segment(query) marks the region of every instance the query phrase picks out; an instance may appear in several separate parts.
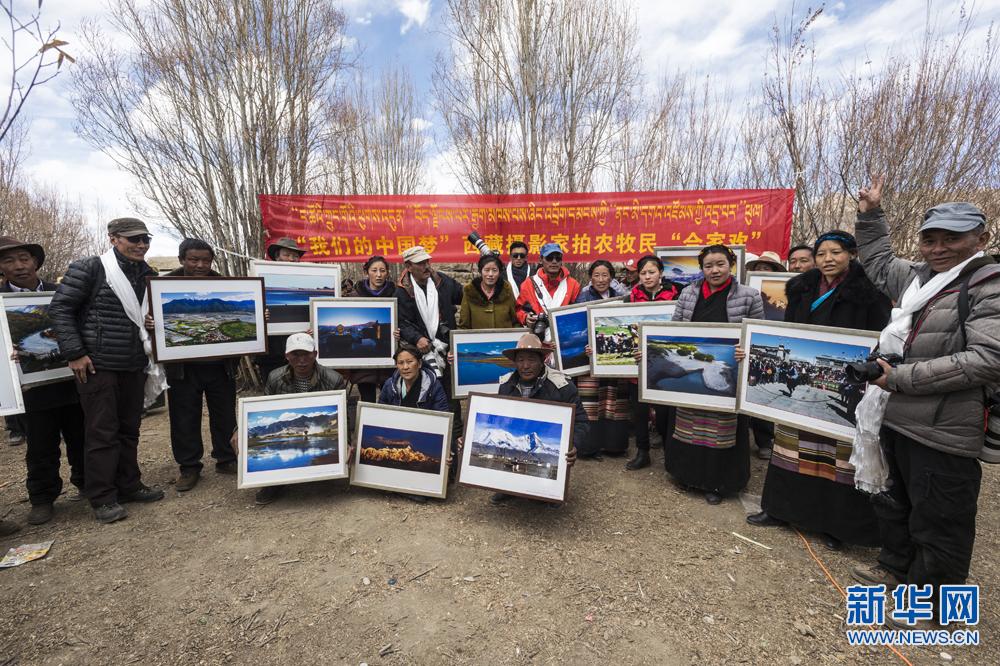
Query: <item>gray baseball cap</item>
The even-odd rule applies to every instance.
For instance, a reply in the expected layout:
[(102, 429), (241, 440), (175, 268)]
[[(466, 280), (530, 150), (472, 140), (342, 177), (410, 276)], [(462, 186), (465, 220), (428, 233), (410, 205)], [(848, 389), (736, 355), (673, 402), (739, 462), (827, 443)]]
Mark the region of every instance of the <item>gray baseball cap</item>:
[(937, 229), (946, 230), (960, 233), (969, 232), (981, 225), (985, 225), (986, 219), (985, 213), (975, 205), (965, 202), (947, 202), (931, 208), (924, 214), (924, 221), (919, 230), (920, 232)]

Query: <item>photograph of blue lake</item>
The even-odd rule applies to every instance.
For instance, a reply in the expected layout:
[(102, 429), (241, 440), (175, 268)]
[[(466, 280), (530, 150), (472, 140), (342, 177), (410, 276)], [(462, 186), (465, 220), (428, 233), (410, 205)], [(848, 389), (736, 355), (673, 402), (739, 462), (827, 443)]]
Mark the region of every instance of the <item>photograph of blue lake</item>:
[(336, 297), (336, 286), (332, 277), (313, 275), (266, 275), (265, 280), (265, 304), (269, 311), (269, 321), (273, 323), (300, 322), (309, 322), (309, 298)]
[(508, 341), (482, 342), (457, 343), (455, 353), (456, 363), (459, 385), (466, 386), (488, 384), (498, 384), (500, 377), (513, 371), (514, 364), (502, 354), (503, 350), (513, 347), (515, 343)]
[(321, 465), (335, 464), (339, 463), (338, 419), (337, 405), (257, 411), (248, 414), (247, 447), (247, 471), (251, 473)]
[(558, 342), (562, 369), (567, 370), (584, 366), (589, 366), (590, 360), (585, 351), (588, 340), (588, 315), (586, 310), (583, 309), (558, 316), (557, 323)]
[(735, 349), (740, 337), (726, 338), (715, 338), (651, 335), (647, 337), (646, 374), (647, 389), (724, 397), (736, 397), (736, 370)]

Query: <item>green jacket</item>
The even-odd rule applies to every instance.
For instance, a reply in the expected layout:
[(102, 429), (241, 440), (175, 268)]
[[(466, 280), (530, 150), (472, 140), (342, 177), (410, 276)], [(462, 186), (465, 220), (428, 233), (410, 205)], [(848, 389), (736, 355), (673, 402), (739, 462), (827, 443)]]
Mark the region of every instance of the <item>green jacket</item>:
[(516, 297), (510, 285), (504, 279), (496, 288), (492, 298), (487, 299), (480, 287), (481, 278), (476, 278), (470, 283), (464, 286), (459, 315), (458, 328), (463, 329), (470, 329), (474, 330), (485, 329), (521, 327), (515, 316)]

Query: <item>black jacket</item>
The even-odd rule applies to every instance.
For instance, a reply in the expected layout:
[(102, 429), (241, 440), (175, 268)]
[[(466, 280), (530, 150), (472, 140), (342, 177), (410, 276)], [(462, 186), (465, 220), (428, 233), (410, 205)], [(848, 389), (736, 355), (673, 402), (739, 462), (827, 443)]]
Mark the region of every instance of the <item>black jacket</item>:
[[(79, 397), (71, 377), (65, 380), (37, 386), (23, 390), (23, 396), (26, 412), (32, 412), (75, 404), (79, 403)], [(55, 292), (59, 285), (42, 280), (42, 290), (48, 292)], [(5, 280), (0, 287), (0, 293), (13, 293), (13, 291)]]
[[(575, 385), (566, 375), (551, 368), (546, 368), (546, 374), (536, 385), (529, 399), (545, 400), (575, 405), (574, 424), (572, 436), (572, 444), (579, 451), (584, 448), (590, 425), (584, 408)], [(518, 375), (515, 370), (507, 380), (500, 385), (498, 392), (499, 396), (522, 397), (518, 384)]]
[[(182, 381), (186, 375), (186, 369), (189, 365), (210, 366), (218, 366), (223, 367), (227, 375), (230, 379), (234, 379), (236, 375), (236, 370), (239, 360), (234, 358), (233, 359), (192, 361), (185, 361), (169, 362), (163, 363), (164, 369), (168, 383), (173, 382)], [(166, 277), (185, 277), (183, 266), (165, 274)], [(222, 275), (215, 270), (210, 270), (209, 277), (219, 277)]]
[(356, 281), (354, 286), (356, 297), (367, 297), (389, 298), (396, 297), (400, 290), (395, 283), (390, 281), (386, 283), (381, 293), (377, 294), (370, 291), (364, 279)]
[(789, 280), (786, 284), (786, 296), (788, 300), (785, 316), (785, 322), (821, 325), (880, 332), (888, 323), (891, 310), (891, 302), (868, 278), (859, 262), (852, 261), (844, 280), (830, 297), (814, 311), (810, 311), (811, 304), (818, 297), (821, 272), (815, 268)]
[[(62, 353), (70, 361), (88, 355), (96, 369), (111, 371), (133, 371), (145, 369), (147, 362), (138, 329), (126, 315), (121, 303), (107, 282), (100, 257), (93, 256), (71, 263), (53, 298), (49, 311)], [(144, 262), (131, 262), (116, 252), (118, 261), (141, 303), (147, 277), (156, 276), (157, 272)]]
[(462, 303), (463, 287), (452, 278), (437, 271), (433, 271), (429, 279), (433, 279), (437, 291), (439, 312), (440, 314), (438, 332), (427, 331), (415, 302), (413, 292), (414, 286), (408, 273), (402, 276), (395, 292), (398, 303), (399, 326), (402, 340), (414, 345), (423, 337), (432, 339), (436, 337), (445, 343), (449, 343), (449, 331), (456, 329), (456, 307)]

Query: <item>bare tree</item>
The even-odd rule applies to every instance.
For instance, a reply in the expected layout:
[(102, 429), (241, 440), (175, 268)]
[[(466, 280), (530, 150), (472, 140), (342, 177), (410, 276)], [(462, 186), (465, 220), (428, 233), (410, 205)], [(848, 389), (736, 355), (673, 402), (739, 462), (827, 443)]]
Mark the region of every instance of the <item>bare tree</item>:
[[(322, 0), (116, 0), (110, 19), (126, 43), (120, 51), (92, 24), (83, 31), (92, 56), (81, 60), (74, 79), (73, 103), (78, 117), (78, 133), (134, 177), (144, 194), (180, 235), (201, 237), (216, 246), (250, 256), (261, 256), (262, 232), (257, 193), (306, 193), (320, 180), (313, 156), (319, 153), (324, 119), (320, 107), (329, 102), (337, 78), (346, 66), (342, 49), (345, 15)], [(247, 269), (245, 259), (226, 253), (218, 258), (225, 274), (241, 274)]]
[(61, 48), (68, 43), (57, 38), (59, 27), (49, 30), (41, 28), (41, 11), (43, 0), (39, 0), (33, 12), (17, 11), (14, 7), (14, 0), (0, 0), (0, 8), (7, 20), (7, 28), (1, 39), (10, 56), (11, 68), (7, 90), (7, 98), (0, 119), (0, 143), (3, 142), (17, 121), (32, 91), (57, 76), (64, 62), (74, 62), (73, 58)]
[(448, 52), (439, 57), (434, 78), (435, 99), (447, 131), (449, 146), (456, 155), (458, 176), (467, 191), (484, 193), (533, 192), (588, 189), (601, 168), (607, 168), (615, 122), (628, 103), (628, 93), (640, 79), (636, 24), (626, 6), (594, 0), (449, 0), (446, 11), (446, 32), (450, 40)]
[(323, 140), (326, 157), (326, 191), (342, 194), (414, 194), (424, 188), (425, 150), (425, 136), (414, 86), (406, 70), (398, 66), (383, 71), (375, 91), (368, 91), (363, 74), (357, 76), (346, 99), (342, 103), (329, 106), (329, 122)]

